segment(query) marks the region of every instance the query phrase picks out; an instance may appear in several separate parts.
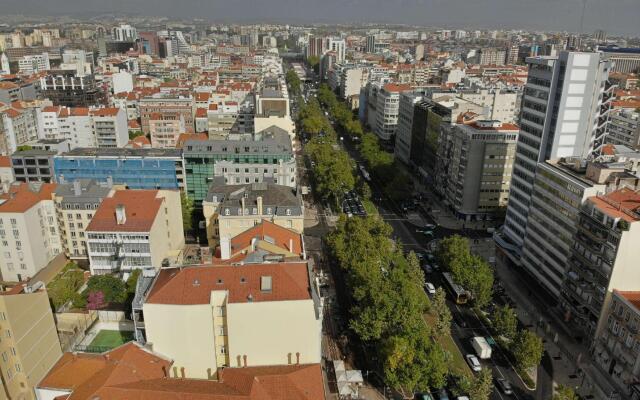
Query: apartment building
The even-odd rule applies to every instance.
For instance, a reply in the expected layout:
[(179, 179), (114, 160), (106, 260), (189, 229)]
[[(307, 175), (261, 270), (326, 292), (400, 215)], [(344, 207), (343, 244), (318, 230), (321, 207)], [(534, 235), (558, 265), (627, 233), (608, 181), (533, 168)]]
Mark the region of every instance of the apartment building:
[(112, 195), (114, 189), (104, 184), (99, 184), (95, 181), (83, 179), (74, 181), (70, 183), (59, 183), (54, 191), (53, 196), (63, 249), (67, 258), (77, 260), (88, 260), (86, 241), (87, 239), (85, 231), (103, 199)]
[(165, 259), (176, 261), (185, 243), (184, 237), (181, 207), (180, 192), (176, 190), (118, 190), (102, 200), (86, 229), (87, 244), (91, 273), (96, 274), (123, 273), (126, 277), (133, 269), (159, 269)]
[(379, 90), (377, 96), (377, 100), (374, 123), (372, 126), (373, 132), (382, 140), (392, 142), (395, 140), (396, 129), (398, 124), (398, 117), (400, 97), (400, 93), (412, 90), (410, 85), (389, 83), (382, 86)]
[(231, 238), (223, 238), (214, 256), (221, 258), (221, 262), (232, 263), (255, 263), (299, 261), (307, 259), (303, 237), (303, 233), (283, 227), (267, 219), (264, 219), (256, 225)]
[(640, 150), (640, 113), (636, 111), (621, 109), (610, 112), (610, 118), (609, 131), (605, 141), (612, 144), (619, 145), (623, 145), (633, 149)]
[(19, 284), (0, 292), (0, 328), (2, 332), (0, 371), (3, 387), (2, 398), (15, 399), (35, 400), (34, 388), (62, 355), (61, 349), (48, 297), (44, 286), (40, 281), (30, 285)]
[(412, 140), (412, 135), (414, 120), (414, 115), (415, 105), (424, 99), (426, 94), (424, 91), (415, 90), (417, 91), (405, 92), (401, 93), (399, 103), (398, 120), (394, 150), (394, 157), (406, 164), (408, 164), (410, 160)]
[(226, 184), (273, 183), (293, 187), (297, 187), (296, 172), (296, 163), (293, 154), (291, 141), (286, 133), (276, 133), (262, 136), (254, 140), (227, 140), (187, 141), (183, 148), (186, 176), (187, 195), (199, 206), (206, 196), (215, 177), (223, 177)]
[(276, 126), (286, 131), (292, 139), (295, 135), (295, 124), (291, 118), (289, 98), (286, 83), (281, 79), (266, 79), (261, 90), (257, 91), (255, 95), (255, 115), (253, 121), (255, 133), (261, 131), (272, 126)]
[(185, 132), (186, 128), (183, 115), (177, 117), (171, 116), (166, 116), (160, 113), (155, 113), (151, 115), (149, 122), (149, 129), (151, 141), (151, 146), (154, 148), (175, 148), (179, 135)]
[(512, 262), (518, 263), (527, 227), (527, 218), (529, 211), (537, 164), (546, 160), (574, 156), (581, 158), (600, 152), (607, 128), (612, 89), (606, 80), (611, 66), (600, 53), (587, 53), (563, 51), (557, 56), (526, 58), (529, 69), (527, 83), (524, 90), (520, 120), (520, 130), (509, 203), (503, 232), (499, 234), (498, 243), (506, 252)]
[(361, 89), (365, 87), (368, 81), (369, 75), (369, 71), (367, 68), (359, 66), (344, 66), (340, 71), (339, 78), (340, 98), (346, 99), (352, 96), (355, 96), (360, 94)]
[(16, 182), (43, 182), (48, 183), (55, 182), (54, 162), (52, 158), (56, 155), (56, 151), (52, 151), (36, 149), (17, 151), (11, 155), (11, 162), (13, 174)]
[[(476, 104), (487, 110), (483, 113), (488, 119), (495, 120), (507, 123), (513, 123), (517, 120), (519, 109), (519, 96), (518, 92), (511, 90), (491, 89), (477, 88), (469, 90), (458, 90), (454, 93), (457, 97)], [(434, 99), (439, 96), (435, 92), (433, 95)]]
[(69, 183), (77, 179), (91, 179), (103, 183), (108, 183), (124, 185), (131, 189), (185, 189), (185, 172), (181, 149), (126, 148), (77, 148), (54, 157), (54, 168), (57, 181), (63, 179)]
[(150, 96), (139, 99), (139, 109), (141, 120), (142, 131), (146, 134), (150, 134), (150, 126), (149, 122), (159, 113), (166, 119), (170, 119), (179, 120), (182, 116), (185, 126), (185, 133), (194, 133), (194, 98), (190, 96), (166, 93), (157, 93)]
[(637, 261), (640, 256), (640, 250), (637, 245), (640, 239), (640, 212), (640, 193), (625, 187), (614, 192), (590, 197), (581, 208), (577, 221), (577, 227), (566, 276), (563, 283), (561, 307), (565, 313), (565, 319), (577, 336), (582, 336), (592, 340), (607, 322), (601, 315), (610, 305), (613, 289), (624, 291), (637, 289), (637, 284), (640, 280), (640, 271), (637, 267)]
[(0, 154), (7, 155), (14, 153), (21, 146), (38, 139), (38, 131), (39, 107), (23, 107), (22, 102), (14, 102), (9, 105), (4, 105), (0, 104)]
[(4, 192), (5, 187), (7, 190), (9, 185), (14, 182), (14, 178), (13, 171), (11, 164), (11, 158), (8, 156), (0, 156), (0, 187), (2, 188), (0, 192)]
[(299, 400), (321, 400), (325, 399), (321, 365), (317, 364), (264, 367), (226, 368), (211, 372), (216, 379), (184, 379), (185, 371), (164, 356), (153, 352), (134, 342), (129, 343), (102, 354), (65, 353), (34, 389), (39, 400), (63, 397), (68, 400), (95, 399), (113, 399), (120, 398), (133, 399), (152, 398), (160, 400), (195, 397), (201, 400), (217, 400), (230, 397), (240, 400), (281, 399), (290, 395)]
[(469, 221), (491, 219), (502, 209), (506, 207), (509, 198), (510, 184), (515, 155), (518, 132), (518, 126), (493, 120), (478, 120), (465, 124), (455, 124), (442, 139), (444, 148), (443, 157), (437, 161), (444, 165), (443, 172), (445, 172), (435, 189), (444, 197), (444, 201), (454, 212), (457, 218)]
[(145, 298), (141, 313), (133, 317), (144, 320), (144, 336), (146, 343), (152, 350), (173, 360), (176, 367), (183, 372), (186, 378), (211, 379), (219, 367), (251, 367), (319, 363), (321, 359), (321, 332), (322, 310), (315, 285), (310, 276), (310, 271), (306, 262), (250, 264), (239, 266), (202, 266), (160, 270)]
[(476, 55), (472, 61), (478, 64), (483, 65), (504, 65), (506, 58), (506, 49), (490, 48), (482, 48), (477, 51)]
[(222, 239), (228, 240), (266, 220), (283, 227), (302, 233), (304, 226), (304, 208), (301, 195), (297, 189), (281, 185), (262, 183), (251, 183), (253, 184), (235, 185), (215, 184), (211, 186), (206, 198), (202, 201), (202, 207), (207, 229), (207, 237), (211, 248), (219, 244)]
[(123, 147), (129, 142), (128, 127), (126, 111), (119, 108), (111, 107), (105, 108), (92, 109), (89, 111), (92, 121), (92, 125), (97, 147), (100, 148), (116, 148)]
[(640, 395), (640, 383), (637, 378), (640, 374), (640, 337), (639, 333), (640, 321), (640, 291), (620, 291), (613, 289), (611, 304), (604, 310), (601, 318), (605, 321), (598, 332), (592, 346), (592, 352), (596, 367), (604, 374), (610, 377), (609, 381), (615, 385), (624, 398), (638, 399)]
[(95, 133), (92, 124), (92, 119), (89, 113), (89, 109), (81, 107), (73, 107), (49, 106), (42, 109), (42, 122), (41, 131), (44, 139), (53, 140), (68, 140), (72, 148), (83, 147), (97, 147), (97, 143)]
[(7, 193), (0, 195), (0, 239), (2, 243), (0, 262), (0, 270), (3, 280), (12, 282), (25, 281), (32, 277), (49, 263), (55, 257), (62, 252), (62, 246), (52, 194), (57, 185), (49, 183), (33, 182), (12, 185)]
[(600, 193), (607, 193), (623, 187), (637, 188), (640, 180), (636, 175), (638, 159), (638, 153), (627, 159), (626, 155), (615, 155), (609, 160), (598, 162), (586, 162), (577, 158), (567, 158), (547, 161), (538, 165), (532, 195), (532, 200), (527, 221), (527, 230), (521, 260), (522, 266), (540, 285), (553, 300), (560, 299), (561, 290), (566, 274), (576, 229), (576, 223), (580, 210), (586, 199)]
[(47, 71), (51, 69), (49, 57), (48, 53), (44, 53), (39, 55), (27, 55), (23, 57), (18, 61), (19, 73), (27, 75), (30, 75), (45, 71)]

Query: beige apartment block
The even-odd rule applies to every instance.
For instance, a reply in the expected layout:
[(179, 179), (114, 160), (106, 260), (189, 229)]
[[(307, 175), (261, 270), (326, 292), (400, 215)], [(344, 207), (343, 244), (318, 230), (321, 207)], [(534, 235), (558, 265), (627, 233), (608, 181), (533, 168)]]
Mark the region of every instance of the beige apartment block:
[(46, 291), (41, 283), (36, 283), (32, 286), (18, 285), (6, 291), (0, 292), (0, 367), (3, 388), (0, 392), (0, 399), (20, 399), (29, 400), (34, 399), (33, 388), (47, 373), (51, 367), (55, 364), (62, 354), (51, 309)]
[(162, 269), (155, 279), (145, 298), (142, 309), (146, 343), (154, 351), (174, 361), (174, 368), (183, 372), (185, 378), (213, 379), (219, 367), (249, 367), (319, 363), (321, 359), (321, 306), (306, 262), (250, 264), (240, 266), (204, 266)]

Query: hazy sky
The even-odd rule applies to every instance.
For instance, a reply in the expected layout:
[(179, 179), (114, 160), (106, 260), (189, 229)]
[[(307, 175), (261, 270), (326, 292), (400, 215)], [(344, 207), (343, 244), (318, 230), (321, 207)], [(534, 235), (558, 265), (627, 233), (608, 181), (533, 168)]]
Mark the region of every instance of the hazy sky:
[[(27, 14), (50, 15), (68, 14), (75, 15), (90, 15), (94, 13), (132, 13), (146, 15), (188, 18), (197, 17), (217, 21), (257, 21), (264, 20), (295, 23), (330, 22), (382, 22), (416, 24), (434, 26), (495, 28), (499, 27), (578, 31), (583, 0), (0, 0), (0, 12), (11, 14), (23, 13)], [(596, 29), (603, 29), (609, 32), (636, 35), (640, 35), (640, 0), (588, 0), (583, 31), (591, 33)]]

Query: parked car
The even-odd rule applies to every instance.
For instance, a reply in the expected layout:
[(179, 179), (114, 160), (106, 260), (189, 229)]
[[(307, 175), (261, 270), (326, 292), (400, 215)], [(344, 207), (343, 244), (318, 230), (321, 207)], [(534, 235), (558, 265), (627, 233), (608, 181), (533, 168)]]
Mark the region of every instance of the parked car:
[(503, 378), (496, 378), (496, 383), (500, 390), (506, 395), (510, 395), (513, 393), (512, 388), (512, 387), (509, 381)]
[(416, 400), (434, 400), (432, 396), (428, 393), (417, 393), (415, 397)]
[(420, 252), (416, 252), (415, 254), (418, 260), (424, 260), (425, 256), (424, 254)]
[(431, 283), (429, 282), (425, 282), (424, 285), (427, 292), (428, 293), (431, 295), (434, 295), (436, 292), (435, 286)]
[(423, 271), (428, 274), (429, 274), (433, 272), (433, 268), (428, 264), (424, 264), (422, 267)]
[(475, 355), (471, 354), (467, 354), (465, 357), (467, 362), (472, 370), (475, 372), (479, 372), (483, 369), (478, 359)]

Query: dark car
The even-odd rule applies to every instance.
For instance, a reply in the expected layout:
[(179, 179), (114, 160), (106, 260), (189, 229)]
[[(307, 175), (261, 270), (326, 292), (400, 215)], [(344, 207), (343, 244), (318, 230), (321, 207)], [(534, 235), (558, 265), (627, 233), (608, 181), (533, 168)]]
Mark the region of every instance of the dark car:
[(507, 395), (511, 395), (513, 393), (512, 388), (512, 387), (509, 381), (503, 378), (497, 378), (496, 380), (496, 384), (503, 393)]
[(446, 389), (443, 388), (438, 391), (438, 399), (441, 400), (448, 400), (450, 399), (446, 390)]

